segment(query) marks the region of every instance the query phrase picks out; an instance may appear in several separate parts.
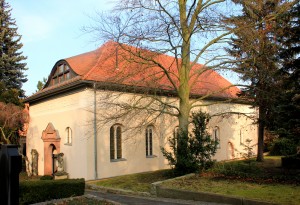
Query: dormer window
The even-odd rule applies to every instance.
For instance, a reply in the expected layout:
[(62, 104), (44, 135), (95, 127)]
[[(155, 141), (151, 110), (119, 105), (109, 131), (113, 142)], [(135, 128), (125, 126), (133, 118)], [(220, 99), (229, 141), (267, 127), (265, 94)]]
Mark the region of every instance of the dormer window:
[(52, 75), (51, 85), (55, 85), (63, 82), (72, 78), (73, 76), (74, 78), (74, 74), (67, 64), (63, 63), (62, 64), (58, 64), (55, 71), (53, 77)]

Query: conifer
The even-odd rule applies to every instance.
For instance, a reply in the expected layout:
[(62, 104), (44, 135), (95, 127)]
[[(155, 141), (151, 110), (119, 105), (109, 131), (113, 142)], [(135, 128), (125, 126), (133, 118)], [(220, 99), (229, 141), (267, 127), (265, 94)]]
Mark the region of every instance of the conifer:
[(258, 127), (258, 144), (257, 161), (263, 161), (264, 139), (264, 131), (271, 119), (272, 114), (275, 107), (275, 100), (278, 95), (280, 89), (281, 89), (277, 74), (279, 69), (278, 52), (281, 46), (278, 42), (277, 32), (278, 26), (277, 18), (286, 12), (292, 5), (291, 1), (268, 0), (259, 0), (255, 1), (251, 0), (234, 0), (234, 2), (242, 7), (242, 12), (239, 16), (234, 16), (225, 20), (230, 30), (234, 28), (234, 36), (232, 39), (231, 47), (227, 52), (236, 59), (235, 69), (240, 75), (242, 79), (248, 83), (241, 94), (243, 97), (250, 98), (253, 106), (259, 108)]
[[(21, 36), (17, 33), (18, 26), (17, 28), (16, 21), (11, 16), (11, 12), (12, 10), (9, 4), (4, 0), (0, 0), (0, 80), (2, 84), (2, 88), (4, 85), (4, 92), (10, 92), (12, 89), (13, 93), (18, 92), (18, 97), (24, 97), (24, 90), (22, 90), (22, 86), (27, 80), (26, 76), (23, 72), (27, 70), (25, 61), (26, 59), (21, 50), (23, 45), (21, 42)], [(12, 98), (16, 97), (13, 94)]]

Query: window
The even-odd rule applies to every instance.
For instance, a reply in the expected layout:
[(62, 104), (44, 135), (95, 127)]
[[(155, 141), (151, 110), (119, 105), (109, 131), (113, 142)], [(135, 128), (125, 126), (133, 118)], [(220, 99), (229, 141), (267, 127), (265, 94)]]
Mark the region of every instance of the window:
[(217, 148), (220, 148), (220, 131), (219, 127), (215, 126), (217, 127), (214, 127), (213, 132), (213, 139), (216, 140), (214, 141), (218, 143)]
[(72, 131), (70, 127), (67, 127), (65, 131), (66, 135), (66, 144), (71, 145), (72, 143)]
[(65, 75), (65, 80), (71, 79), (70, 78), (70, 72), (67, 72)]
[(240, 130), (240, 145), (243, 145), (244, 143), (244, 138), (242, 132), (242, 130)]
[(152, 156), (153, 154), (153, 128), (152, 126), (148, 126), (146, 129), (145, 137), (146, 147), (146, 156)]
[(56, 69), (52, 77), (51, 85), (55, 85), (63, 82), (70, 79), (75, 76), (74, 72), (72, 72), (72, 71), (67, 64), (59, 64), (56, 68)]
[(58, 83), (58, 78), (56, 77), (52, 79), (52, 81), (53, 83), (52, 82), (53, 85)]
[(110, 129), (110, 159), (113, 160), (118, 159), (122, 159), (122, 132), (121, 125), (113, 125)]
[(58, 73), (60, 74), (64, 72), (64, 64), (61, 64), (58, 68)]
[(64, 76), (62, 75), (59, 76), (59, 81), (60, 83), (64, 81)]
[(177, 143), (179, 135), (179, 127), (175, 127), (173, 134), (173, 138), (171, 146), (173, 146), (176, 150), (177, 148)]

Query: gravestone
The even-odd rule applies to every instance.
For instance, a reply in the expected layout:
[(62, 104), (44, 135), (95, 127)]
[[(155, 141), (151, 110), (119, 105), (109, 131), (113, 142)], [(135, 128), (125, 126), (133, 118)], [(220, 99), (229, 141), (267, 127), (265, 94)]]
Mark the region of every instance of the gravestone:
[(59, 154), (54, 154), (55, 159), (56, 157), (57, 167), (57, 172), (54, 173), (54, 177), (55, 181), (57, 179), (67, 179), (68, 177), (68, 173), (64, 171), (64, 154), (62, 153), (57, 153)]
[(22, 157), (19, 155), (18, 150), (18, 146), (16, 145), (1, 145), (0, 143), (0, 204), (3, 205), (15, 205), (19, 204), (19, 173), (21, 172), (22, 166)]
[(37, 176), (38, 174), (38, 153), (36, 149), (32, 149), (31, 151), (32, 159), (32, 167), (31, 165), (32, 169), (32, 174), (33, 176)]

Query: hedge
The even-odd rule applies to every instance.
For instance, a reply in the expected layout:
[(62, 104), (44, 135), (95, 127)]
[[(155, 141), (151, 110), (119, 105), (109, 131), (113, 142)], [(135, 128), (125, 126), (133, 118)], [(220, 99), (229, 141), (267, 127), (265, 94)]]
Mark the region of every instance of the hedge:
[(80, 196), (84, 194), (85, 184), (84, 179), (64, 179), (60, 180), (46, 180), (26, 181), (20, 182), (19, 191), (20, 189), (19, 196), (19, 200), (20, 204), (29, 204), (47, 201), (55, 199), (66, 198), (73, 196)]

